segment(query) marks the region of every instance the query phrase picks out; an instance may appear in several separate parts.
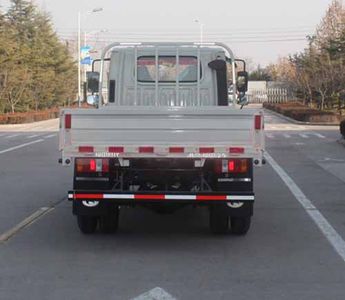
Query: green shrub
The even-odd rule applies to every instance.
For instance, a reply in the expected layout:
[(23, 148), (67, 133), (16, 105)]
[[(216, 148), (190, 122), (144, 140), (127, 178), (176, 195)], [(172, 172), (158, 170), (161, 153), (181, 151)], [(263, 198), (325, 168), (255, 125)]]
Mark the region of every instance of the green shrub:
[(0, 115), (0, 124), (7, 124), (8, 120), (8, 116), (6, 115)]
[(335, 123), (335, 124), (339, 122), (339, 116), (336, 114), (330, 112), (326, 112), (313, 109), (298, 102), (291, 102), (287, 103), (279, 103), (275, 104), (265, 103), (263, 107), (277, 112), (281, 114), (289, 117), (298, 121), (306, 122), (325, 123)]
[(59, 109), (51, 109), (49, 110), (40, 111), (36, 112), (18, 113), (0, 115), (0, 124), (15, 124), (30, 123), (47, 120), (50, 119), (58, 118), (59, 116)]

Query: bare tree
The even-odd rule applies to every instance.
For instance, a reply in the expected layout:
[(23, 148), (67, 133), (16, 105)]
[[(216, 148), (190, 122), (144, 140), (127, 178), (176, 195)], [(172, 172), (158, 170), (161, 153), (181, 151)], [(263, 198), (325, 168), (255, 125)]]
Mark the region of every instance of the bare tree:
[(7, 78), (4, 87), (3, 96), (7, 101), (11, 109), (12, 114), (16, 111), (17, 105), (21, 102), (22, 98), (30, 83), (30, 76), (28, 70), (25, 69), (19, 70), (14, 71), (8, 70)]

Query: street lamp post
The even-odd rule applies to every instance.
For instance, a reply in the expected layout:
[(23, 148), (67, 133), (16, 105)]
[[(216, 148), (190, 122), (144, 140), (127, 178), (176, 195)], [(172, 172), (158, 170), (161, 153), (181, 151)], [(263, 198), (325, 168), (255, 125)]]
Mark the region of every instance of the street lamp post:
[(78, 46), (77, 44), (78, 50), (78, 105), (80, 108), (81, 104), (81, 13), (79, 10), (78, 15)]
[[(78, 105), (80, 108), (81, 104), (81, 18), (82, 12), (79, 11), (78, 14)], [(94, 9), (88, 12), (86, 12), (87, 15), (90, 14), (98, 12), (103, 11), (103, 8), (94, 8)]]
[(198, 23), (199, 24), (200, 32), (200, 42), (202, 45), (203, 41), (204, 29), (204, 24), (200, 22), (201, 21), (197, 19), (196, 18), (195, 23)]

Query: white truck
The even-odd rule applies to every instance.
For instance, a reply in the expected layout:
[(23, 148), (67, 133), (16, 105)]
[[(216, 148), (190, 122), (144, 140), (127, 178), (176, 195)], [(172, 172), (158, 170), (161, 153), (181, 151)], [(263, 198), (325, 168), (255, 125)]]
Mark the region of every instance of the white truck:
[[(209, 207), (210, 228), (213, 233), (224, 234), (230, 232), (234, 234), (246, 234), (250, 226), (254, 203), (253, 180), (253, 167), (264, 165), (264, 114), (259, 110), (243, 108), (248, 81), (247, 72), (237, 70), (238, 65), (231, 49), (221, 43), (113, 43), (102, 51), (100, 72), (89, 72), (88, 77), (88, 86), (93, 95), (88, 97), (88, 103), (97, 102), (97, 109), (62, 109), (60, 116), (60, 138), (59, 147), (62, 154), (61, 163), (66, 166), (74, 166), (73, 190), (68, 192), (68, 198), (73, 204), (73, 212), (77, 217), (79, 228), (85, 234), (94, 233), (98, 228), (104, 233), (113, 233), (118, 229), (120, 206), (144, 206), (160, 213), (170, 213), (187, 205)], [(228, 97), (229, 81), (232, 86), (232, 99)], [(103, 61), (109, 61), (109, 69), (105, 70)]]

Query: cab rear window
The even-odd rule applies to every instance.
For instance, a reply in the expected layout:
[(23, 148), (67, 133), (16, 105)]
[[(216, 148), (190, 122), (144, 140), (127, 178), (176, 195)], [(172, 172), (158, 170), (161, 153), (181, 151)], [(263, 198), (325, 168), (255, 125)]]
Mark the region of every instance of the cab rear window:
[[(158, 73), (158, 77), (158, 81), (168, 83), (176, 83), (177, 78), (180, 83), (186, 83), (197, 82), (198, 72), (198, 59), (193, 56), (180, 56), (177, 65), (177, 60), (176, 56), (160, 56), (158, 59), (158, 71), (157, 73), (156, 66), (156, 60), (154, 56), (144, 56), (138, 58), (137, 63), (137, 77), (139, 82), (146, 82), (151, 83), (156, 81), (156, 77)], [(200, 76), (201, 78), (201, 71)]]

